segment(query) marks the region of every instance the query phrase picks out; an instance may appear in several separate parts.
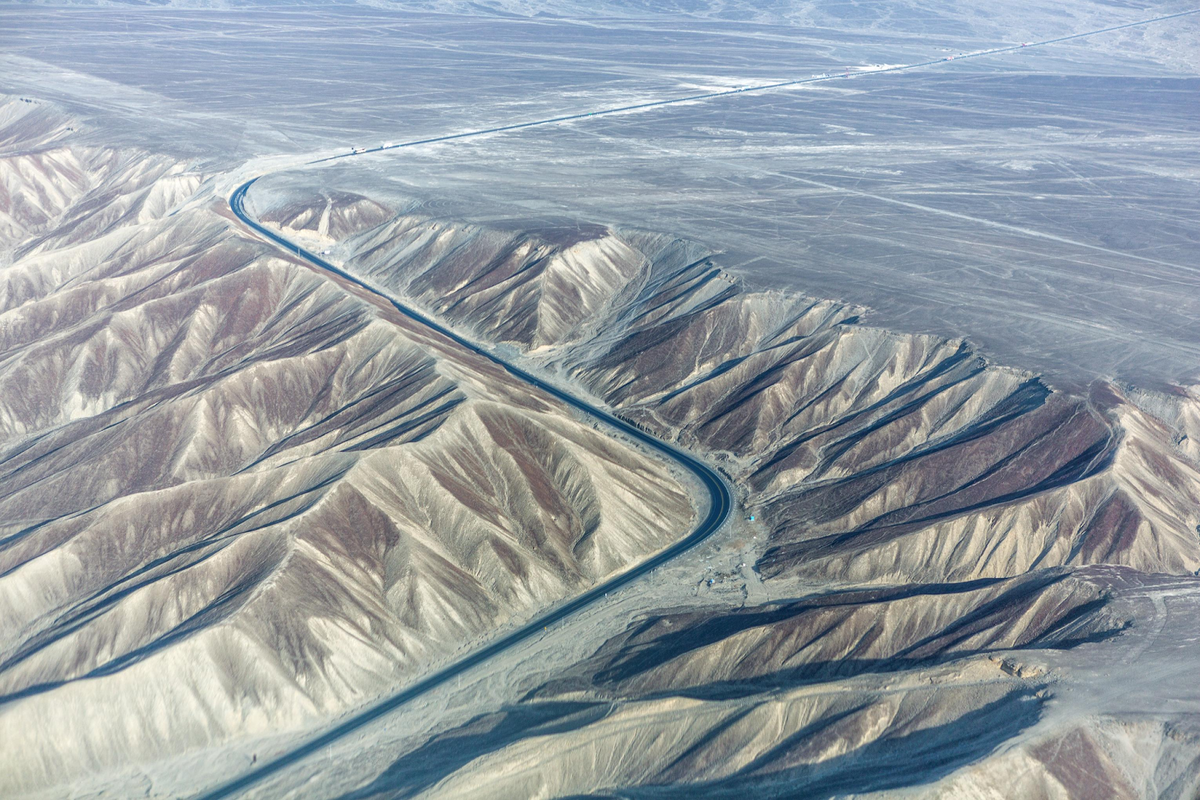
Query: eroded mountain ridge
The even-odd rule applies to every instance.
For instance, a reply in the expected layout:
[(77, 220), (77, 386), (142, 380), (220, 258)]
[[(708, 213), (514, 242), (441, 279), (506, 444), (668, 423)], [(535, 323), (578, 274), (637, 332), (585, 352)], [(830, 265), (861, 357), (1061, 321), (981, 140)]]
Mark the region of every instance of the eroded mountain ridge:
[[(482, 225), (394, 210), (362, 192), (306, 190), (268, 180), (255, 201), (260, 219), (480, 340), (516, 347), (531, 364), (588, 392), (649, 431), (706, 455), (736, 480), (754, 522), (731, 535), (764, 534), (752, 565), (771, 600), (747, 602), (745, 569), (697, 586), (718, 600), (653, 608), (517, 702), (430, 737), (357, 793), (364, 796), (707, 792), (850, 794), (929, 784), (931, 793), (994, 790), (1017, 762), (1029, 796), (1085, 796), (1094, 774), (1135, 794), (1142, 779), (1188, 793), (1195, 774), (1184, 754), (1200, 740), (1188, 724), (1098, 717), (1025, 736), (1044, 718), (1057, 678), (1022, 655), (1114, 640), (1138, 623), (1119, 590), (1157, 572), (1187, 580), (1200, 566), (1196, 387), (1153, 392), (1099, 381), (1085, 395), (1056, 390), (1034, 375), (990, 364), (966, 342), (894, 333), (862, 325), (863, 309), (787, 293), (749, 291), (700, 245), (660, 234), (591, 226)], [(0, 115), (0, 216), (5, 254), (0, 317), (0, 524), (0, 685), (10, 788), (28, 788), (321, 721), (405, 682), (457, 650), (664, 547), (693, 515), (684, 487), (656, 460), (583, 424), (559, 405), (360, 291), (256, 240), (232, 220), (213, 176), (163, 156), (74, 143), (65, 118), (45, 106), (10, 101)], [(1131, 769), (1119, 742), (1137, 725), (1145, 763)]]

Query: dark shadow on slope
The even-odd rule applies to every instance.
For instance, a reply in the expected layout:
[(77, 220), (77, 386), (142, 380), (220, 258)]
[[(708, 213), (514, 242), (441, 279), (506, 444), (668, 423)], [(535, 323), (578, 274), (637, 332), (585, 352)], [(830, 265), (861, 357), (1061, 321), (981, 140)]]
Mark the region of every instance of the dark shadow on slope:
[(152, 639), (145, 644), (116, 656), (87, 672), (62, 679), (37, 683), (7, 694), (0, 695), (0, 706), (19, 700), (52, 691), (75, 681), (84, 681), (117, 673), (197, 633), (211, 629), (230, 617), (250, 600), (264, 575), (260, 574), (231, 588), (215, 599), (198, 612), (163, 634)]
[[(644, 644), (635, 644), (631, 652), (618, 654), (607, 667), (595, 675), (596, 681), (602, 683), (618, 683), (663, 665), (681, 655), (698, 650), (745, 631), (792, 620), (810, 612), (849, 606), (884, 604), (923, 595), (947, 595), (971, 592), (1001, 583), (1002, 579), (987, 578), (958, 584), (916, 585), (892, 589), (856, 591), (826, 595), (814, 599), (785, 602), (759, 609), (711, 616), (694, 625), (658, 637)], [(656, 625), (663, 617), (656, 616), (648, 619), (623, 642), (630, 642)]]
[(550, 735), (580, 729), (606, 716), (612, 708), (608, 703), (568, 702), (548, 702), (514, 706), (495, 713), (478, 716), (462, 726), (433, 737), (417, 749), (401, 757), (371, 783), (343, 796), (339, 800), (366, 800), (370, 798), (400, 798), (413, 796), (430, 787), (476, 758), (528, 737)]
[(816, 765), (778, 768), (801, 750), (811, 737), (827, 727), (825, 719), (794, 734), (729, 778), (704, 783), (633, 787), (610, 790), (609, 796), (632, 798), (803, 798), (814, 800), (898, 789), (937, 781), (957, 769), (986, 756), (1004, 742), (1037, 722), (1042, 704), (1029, 690), (1021, 690), (967, 713), (952, 722), (892, 738), (882, 738), (851, 752)]
[[(778, 603), (752, 610), (688, 619), (689, 615), (656, 615), (604, 645), (580, 672), (546, 688), (590, 688), (619, 685), (694, 652), (753, 629), (782, 625), (819, 630), (834, 622), (839, 626), (847, 621), (818, 617), (825, 612), (838, 613), (858, 607), (876, 606), (881, 609), (894, 602), (923, 596), (931, 598), (969, 595), (1003, 583), (1003, 579), (982, 579), (963, 583), (909, 586), (833, 593), (816, 598)], [(997, 650), (1031, 647), (1063, 648), (1112, 636), (1123, 628), (1118, 624), (1095, 616), (1109, 602), (1103, 595), (1070, 604), (1070, 593), (1063, 596), (1057, 617), (1042, 620), (1039, 628), (1030, 631), (1030, 635), (992, 648), (958, 648), (960, 642), (1026, 613), (1046, 591), (1060, 587), (1070, 574), (1062, 570), (1049, 570), (1009, 582), (1007, 587), (992, 597), (982, 597), (961, 617), (897, 648), (885, 657), (874, 659), (847, 657), (833, 663), (813, 663), (767, 677), (784, 683), (848, 677), (859, 673), (907, 669)], [(675, 620), (671, 630), (664, 632), (662, 623), (669, 618)], [(819, 615), (810, 624), (804, 621), (810, 614)]]
[[(651, 701), (673, 697), (684, 697), (696, 700), (715, 701), (735, 700), (782, 691), (806, 685), (818, 685), (868, 675), (877, 675), (925, 669), (994, 654), (1005, 654), (1032, 648), (1023, 647), (1011, 649), (981, 649), (955, 652), (949, 655), (918, 659), (907, 658), (855, 659), (813, 662), (798, 667), (776, 671), (744, 679), (717, 681), (696, 685), (640, 693), (632, 691), (622, 695), (623, 699)], [(1056, 646), (1056, 649), (1070, 649), (1083, 644), (1100, 642), (1119, 635), (1125, 631), (1125, 626), (1099, 632)]]
[[(349, 467), (338, 470), (320, 481), (224, 523), (211, 534), (140, 566), (113, 582), (98, 589), (57, 620), (55, 625), (29, 638), (0, 663), (0, 672), (8, 670), (37, 653), (81, 630), (115, 607), (124, 599), (155, 582), (189, 569), (219, 553), (240, 535), (296, 518), (305, 513), (320, 499), (322, 491), (337, 482), (347, 471)], [(304, 504), (297, 508), (287, 508), (294, 500), (302, 500)], [(187, 560), (192, 554), (199, 554), (195, 560)], [(223, 601), (213, 607), (220, 608), (227, 604)], [(270, 516), (273, 511), (279, 511), (278, 516)]]
[[(1032, 689), (1020, 689), (947, 723), (896, 736), (878, 739), (854, 751), (815, 765), (785, 766), (822, 747), (820, 737), (837, 737), (836, 726), (863, 709), (858, 707), (838, 711), (796, 731), (728, 778), (702, 783), (673, 782), (667, 772), (686, 770), (689, 757), (703, 757), (703, 748), (720, 733), (715, 731), (674, 762), (662, 765), (659, 780), (668, 780), (660, 785), (629, 786), (572, 797), (671, 798), (823, 798), (896, 789), (933, 782), (983, 757), (1039, 720), (1041, 703)], [(608, 714), (609, 704), (574, 703), (534, 703), (479, 717), (462, 727), (440, 735), (403, 757), (367, 786), (343, 796), (339, 800), (399, 800), (417, 795), (478, 758), (528, 738), (582, 729)]]

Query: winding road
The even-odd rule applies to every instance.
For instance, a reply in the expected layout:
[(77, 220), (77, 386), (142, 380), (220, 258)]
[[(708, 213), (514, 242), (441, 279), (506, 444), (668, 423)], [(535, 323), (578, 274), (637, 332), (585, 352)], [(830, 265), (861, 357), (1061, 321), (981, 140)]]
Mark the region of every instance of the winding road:
[[(600, 408), (583, 401), (473, 343), (419, 311), (405, 305), (362, 280), (264, 227), (245, 210), (246, 194), (261, 175), (237, 187), (228, 201), (235, 216), (260, 236), (325, 272), (336, 275), (379, 297), (406, 316), (505, 369), (509, 373), (588, 416), (651, 448), (691, 473), (709, 494), (708, 511), (698, 525), (684, 538), (631, 569), (546, 612), (521, 627), (393, 695), (353, 715), (305, 743), (216, 788), (197, 796), (197, 800), (217, 800), (237, 795), (270, 776), (323, 749), (409, 701), (419, 697), (602, 599), (606, 594), (624, 586), (696, 546), (717, 531), (729, 517), (733, 503), (731, 488), (720, 474), (690, 454), (656, 438)], [(823, 75), (604, 109), (381, 146), (324, 157), (308, 162), (313, 164), (384, 151), (562, 123), (589, 118), (814, 83), (925, 68), (963, 59), (984, 57), (1055, 44), (1197, 14), (1200, 8), (1057, 38), (963, 54), (953, 57), (837, 75)]]
[(679, 465), (698, 479), (709, 496), (707, 513), (687, 536), (625, 572), (542, 614), (521, 627), (393, 695), (355, 714), (313, 739), (230, 782), (199, 796), (200, 800), (215, 800), (233, 796), (269, 776), (321, 750), (372, 721), (541, 632), (545, 628), (574, 614), (692, 548), (709, 537), (725, 523), (732, 509), (732, 493), (724, 478), (695, 457), (646, 433), (629, 423), (568, 393), (491, 353), (416, 310), (401, 303), (367, 283), (261, 225), (245, 210), (245, 197), (257, 178), (244, 183), (232, 194), (229, 203), (234, 214), (245, 224), (267, 240), (306, 260), (319, 269), (338, 276), (377, 296), (406, 316), (446, 337), (460, 346), (497, 364), (519, 379), (534, 386), (580, 412), (644, 444)]

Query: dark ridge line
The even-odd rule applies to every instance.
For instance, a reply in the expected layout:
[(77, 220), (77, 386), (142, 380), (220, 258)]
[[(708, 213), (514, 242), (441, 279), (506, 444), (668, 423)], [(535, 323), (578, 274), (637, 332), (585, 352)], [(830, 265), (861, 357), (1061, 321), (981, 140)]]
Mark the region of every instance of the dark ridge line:
[(305, 166), (391, 150), (487, 135), (653, 108), (726, 97), (740, 94), (765, 92), (771, 90), (838, 80), (846, 80), (871, 75), (909, 71), (965, 59), (985, 57), (1056, 44), (1111, 32), (1144, 26), (1200, 13), (1200, 8), (1055, 38), (937, 58), (925, 61), (858, 72), (845, 71), (841, 74), (830, 74), (697, 94), (676, 98), (651, 101), (512, 124), (367, 148), (358, 149), (306, 162)]
[[(196, 796), (196, 800), (221, 800), (248, 788), (404, 704), (533, 636), (538, 626), (547, 627), (587, 607), (599, 599), (699, 544), (724, 524), (732, 508), (732, 495), (723, 476), (689, 454), (648, 434), (638, 427), (566, 393), (465, 339), (416, 310), (406, 307), (351, 275), (258, 224), (244, 210), (245, 195), (258, 176), (239, 186), (229, 198), (230, 208), (239, 220), (273, 243), (329, 273), (337, 275), (385, 301), (402, 314), (496, 364), (515, 377), (545, 391), (576, 410), (654, 449), (697, 477), (710, 494), (710, 508), (705, 518), (688, 536), (634, 568), (532, 620), (528, 624), (341, 723), (325, 733), (228, 783)], [(851, 74), (818, 76), (629, 105), (368, 148), (308, 161), (306, 166), (383, 151), (456, 140), (633, 111), (841, 79), (918, 69), (956, 60), (989, 56), (1050, 45), (1198, 14), (1200, 9), (1191, 10), (1060, 37)]]
[[(260, 530), (263, 526), (254, 526), (240, 532), (235, 530), (272, 509), (282, 508), (295, 501), (301, 500), (331, 485), (345, 474), (346, 470), (340, 470), (317, 483), (303, 488), (256, 511), (244, 514), (226, 524), (212, 536), (198, 540), (146, 563), (112, 583), (98, 589), (88, 597), (54, 620), (54, 627), (42, 630), (25, 640), (14, 654), (0, 665), (0, 671), (7, 670), (78, 631), (107, 612), (122, 599), (158, 581), (175, 575), (187, 568), (206, 561), (226, 548), (235, 537)], [(195, 561), (170, 568), (157, 575), (151, 574), (181, 557), (208, 549), (212, 551), (203, 554)], [(310, 508), (311, 504), (301, 509), (289, 512), (267, 524), (277, 524), (293, 518)], [(0, 695), (0, 707), (15, 697), (25, 696), (19, 692), (14, 695)], [(90, 672), (78, 678), (89, 678)]]
[(198, 800), (215, 800), (230, 797), (337, 741), (382, 716), (542, 632), (546, 628), (598, 602), (606, 596), (700, 544), (720, 528), (729, 517), (733, 503), (732, 494), (724, 477), (690, 454), (656, 438), (632, 424), (582, 400), (495, 355), (421, 313), (379, 292), (361, 279), (337, 267), (262, 226), (244, 210), (245, 195), (257, 177), (240, 186), (229, 198), (230, 208), (240, 221), (268, 240), (322, 270), (338, 276), (382, 300), (403, 315), (441, 335), (465, 349), (497, 365), (516, 378), (542, 390), (573, 409), (651, 448), (693, 475), (710, 495), (707, 514), (687, 536), (623, 573), (542, 614), (516, 630), (424, 678), (409, 687), (355, 714), (322, 734), (226, 784), (196, 796)]

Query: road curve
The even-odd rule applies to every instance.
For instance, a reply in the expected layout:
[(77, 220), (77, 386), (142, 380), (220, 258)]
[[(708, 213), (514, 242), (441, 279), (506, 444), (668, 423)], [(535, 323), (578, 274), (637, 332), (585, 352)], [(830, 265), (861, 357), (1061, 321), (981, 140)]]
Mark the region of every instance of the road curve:
[(357, 713), (313, 739), (221, 786), (198, 796), (198, 800), (214, 800), (230, 797), (333, 743), (383, 715), (439, 686), (603, 598), (608, 593), (618, 589), (694, 547), (719, 529), (729, 517), (733, 502), (732, 493), (724, 477), (693, 456), (644, 432), (631, 424), (548, 383), (480, 347), (418, 311), (400, 303), (354, 276), (259, 224), (245, 210), (245, 195), (258, 177), (240, 186), (230, 197), (229, 207), (241, 221), (267, 240), (304, 259), (323, 271), (334, 274), (379, 297), (404, 315), (450, 339), (460, 346), (497, 364), (514, 376), (553, 396), (578, 411), (642, 443), (683, 467), (698, 479), (710, 497), (706, 515), (688, 535), (633, 568), (542, 614), (521, 627), (393, 695)]
[[(562, 620), (697, 545), (722, 526), (732, 510), (732, 494), (726, 481), (714, 470), (687, 453), (653, 437), (626, 422), (563, 391), (474, 344), (420, 312), (402, 304), (359, 279), (260, 225), (244, 209), (245, 195), (257, 178), (238, 186), (229, 199), (230, 208), (241, 221), (264, 238), (329, 273), (335, 274), (386, 301), (401, 313), (504, 368), (509, 373), (551, 395), (575, 409), (647, 445), (692, 473), (706, 489), (711, 499), (706, 517), (686, 537), (630, 570), (545, 613), (516, 630), (347, 719), (308, 742), (219, 787), (197, 796), (197, 800), (218, 800), (232, 796), (316, 752), (374, 720), (538, 633), (540, 629)], [(1055, 38), (861, 72), (815, 76), (647, 102), (355, 150), (309, 161), (310, 165), (377, 152), (574, 121), (589, 118), (835, 80), (919, 69), (965, 59), (985, 57), (1055, 44), (1199, 14), (1198, 8), (1104, 28)]]

